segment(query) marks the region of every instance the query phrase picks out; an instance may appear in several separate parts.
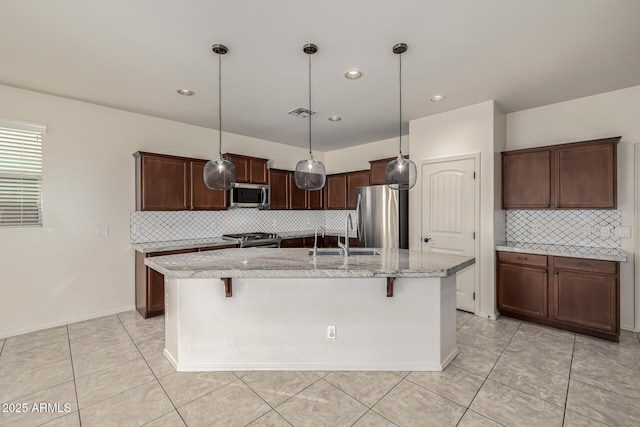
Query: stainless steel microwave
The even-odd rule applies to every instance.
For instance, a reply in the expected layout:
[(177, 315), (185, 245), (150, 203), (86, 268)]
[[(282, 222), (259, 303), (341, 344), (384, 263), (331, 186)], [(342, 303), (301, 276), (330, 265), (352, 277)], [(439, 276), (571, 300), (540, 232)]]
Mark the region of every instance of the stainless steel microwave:
[(255, 208), (264, 209), (270, 207), (271, 193), (269, 185), (261, 184), (236, 183), (233, 188), (229, 190), (230, 194), (229, 200), (231, 208)]

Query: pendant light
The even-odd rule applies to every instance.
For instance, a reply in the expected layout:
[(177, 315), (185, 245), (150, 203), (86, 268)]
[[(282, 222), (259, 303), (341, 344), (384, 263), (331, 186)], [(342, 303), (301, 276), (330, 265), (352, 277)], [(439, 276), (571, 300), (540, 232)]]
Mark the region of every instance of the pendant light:
[(326, 173), (324, 164), (313, 157), (311, 146), (311, 122), (312, 118), (311, 101), (311, 55), (315, 54), (318, 49), (316, 45), (311, 43), (303, 45), (303, 52), (307, 54), (309, 59), (309, 147), (309, 158), (299, 161), (296, 166), (295, 175), (295, 183), (298, 188), (305, 190), (309, 190), (313, 191), (322, 189), (326, 180)]
[(407, 44), (403, 43), (399, 43), (393, 46), (393, 53), (398, 55), (399, 59), (399, 91), (400, 95), (399, 108), (399, 153), (398, 157), (387, 164), (385, 175), (385, 182), (388, 187), (394, 190), (407, 190), (415, 187), (417, 176), (417, 169), (415, 163), (408, 159), (403, 158), (402, 151), (402, 62), (401, 58), (403, 53), (407, 51)]
[(221, 83), (222, 79), (221, 72), (221, 56), (228, 52), (227, 47), (221, 44), (214, 44), (212, 47), (213, 52), (218, 54), (218, 77), (219, 123), (219, 151), (218, 158), (213, 161), (208, 161), (205, 166), (203, 175), (205, 184), (209, 189), (225, 191), (230, 189), (236, 184), (236, 170), (235, 165), (231, 162), (222, 158), (222, 152), (221, 148), (222, 140), (222, 112), (221, 89)]

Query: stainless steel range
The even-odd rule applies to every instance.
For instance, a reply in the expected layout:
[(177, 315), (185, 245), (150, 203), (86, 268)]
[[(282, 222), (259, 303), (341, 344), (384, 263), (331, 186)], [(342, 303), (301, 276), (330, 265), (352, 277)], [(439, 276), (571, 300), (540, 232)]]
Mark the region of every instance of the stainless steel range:
[(269, 233), (256, 232), (253, 233), (226, 234), (222, 236), (223, 239), (236, 242), (241, 248), (250, 247), (267, 247), (276, 248), (280, 247), (281, 238), (277, 234)]

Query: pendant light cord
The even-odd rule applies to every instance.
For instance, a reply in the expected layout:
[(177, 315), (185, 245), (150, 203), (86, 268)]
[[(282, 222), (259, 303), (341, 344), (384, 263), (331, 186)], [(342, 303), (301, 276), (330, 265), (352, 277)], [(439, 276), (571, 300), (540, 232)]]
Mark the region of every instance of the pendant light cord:
[(219, 158), (221, 158), (221, 153), (222, 133), (222, 128), (221, 124), (222, 120), (222, 112), (221, 105), (222, 107), (221, 94), (221, 79), (222, 81), (221, 72), (221, 55), (220, 53), (218, 54), (219, 62), (218, 72), (219, 76), (219, 94), (218, 92), (219, 98), (219, 115), (218, 113), (219, 119)]
[(308, 54), (308, 63), (309, 61), (308, 72), (309, 80), (308, 84), (309, 90), (309, 155), (312, 156), (311, 141), (311, 137), (312, 133), (311, 128), (311, 115), (312, 117), (311, 103), (311, 54)]
[(402, 52), (398, 55), (399, 57), (399, 154), (402, 159), (402, 139), (401, 141), (402, 135), (402, 58)]

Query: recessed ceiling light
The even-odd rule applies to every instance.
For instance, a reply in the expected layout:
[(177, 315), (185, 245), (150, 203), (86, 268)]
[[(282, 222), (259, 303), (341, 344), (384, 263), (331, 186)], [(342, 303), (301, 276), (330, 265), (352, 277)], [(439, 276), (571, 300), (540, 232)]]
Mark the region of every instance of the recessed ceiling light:
[(435, 102), (442, 101), (446, 97), (442, 95), (437, 94), (439, 95), (435, 95), (430, 98), (431, 100), (431, 101)]
[(353, 80), (361, 78), (363, 76), (363, 72), (357, 69), (351, 69), (346, 71), (345, 76), (348, 80), (349, 79)]
[(177, 92), (178, 94), (186, 96), (191, 96), (195, 95), (195, 92), (191, 90), (187, 89), (178, 89)]
[(341, 119), (341, 117), (337, 116), (332, 116), (328, 117), (328, 120), (334, 122), (340, 121)]

